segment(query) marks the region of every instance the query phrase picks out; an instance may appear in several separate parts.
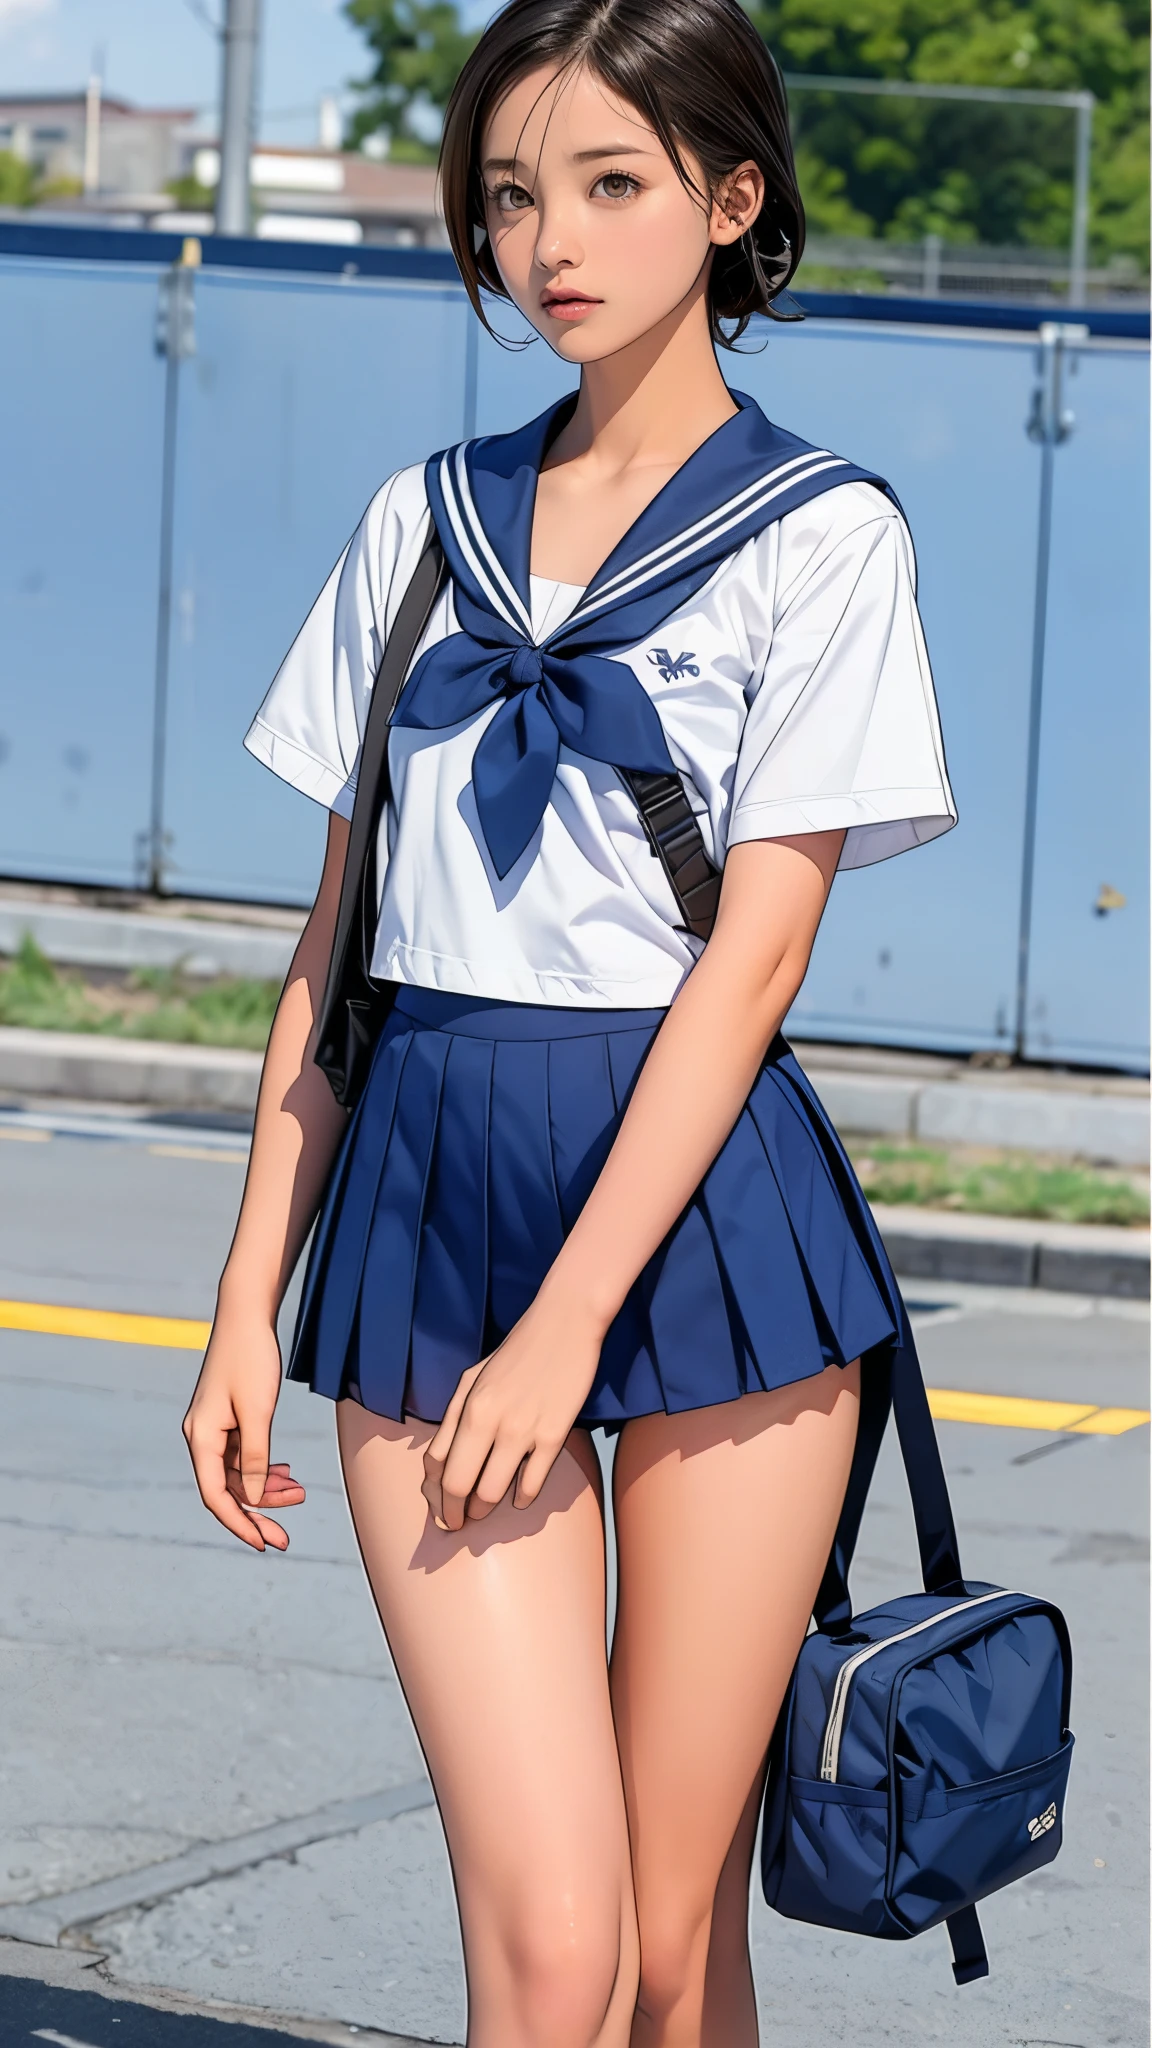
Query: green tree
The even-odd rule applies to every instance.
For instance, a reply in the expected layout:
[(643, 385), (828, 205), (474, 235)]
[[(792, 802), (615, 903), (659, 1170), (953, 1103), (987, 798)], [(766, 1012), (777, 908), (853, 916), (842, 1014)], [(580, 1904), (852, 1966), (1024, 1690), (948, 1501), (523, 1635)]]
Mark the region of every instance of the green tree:
[(453, 85), (478, 36), (462, 27), (455, 0), (345, 0), (345, 14), (364, 34), (376, 60), (372, 72), (353, 87), (364, 99), (350, 121), (346, 138), (350, 147), (358, 147), (370, 136), (383, 134), (388, 140), (391, 158), (403, 161), (435, 161), (436, 147), (418, 128), (442, 115)]
[[(1095, 96), (1091, 237), (1094, 260), (1120, 259), (1146, 269), (1148, 241), (1148, 22), (1146, 0), (744, 0), (746, 9), (787, 72), (1093, 92)], [(817, 232), (915, 241), (932, 232), (950, 241), (1066, 248), (1070, 236), (1074, 131), (1070, 110), (822, 93), (806, 89), (792, 94), (793, 131), (810, 226)], [(374, 69), (357, 87), (363, 102), (348, 127), (349, 145), (386, 132), (395, 159), (431, 161), (436, 149), (427, 137), (477, 36), (463, 29), (456, 0), (345, 0), (345, 14), (364, 34), (375, 57)]]
[[(1131, 0), (865, 0), (746, 0), (749, 13), (787, 72), (1068, 91), (1088, 88), (1096, 95), (1091, 238), (1096, 258), (1124, 255), (1145, 264), (1148, 233), (1147, 8)], [(1063, 110), (852, 96), (803, 90), (792, 95), (793, 121), (812, 227), (823, 232), (863, 232), (905, 240), (937, 232), (949, 240), (1067, 246), (1072, 198), (1073, 116)]]
[(9, 150), (0, 150), (0, 205), (20, 207), (30, 206), (36, 196), (36, 178), (32, 167)]

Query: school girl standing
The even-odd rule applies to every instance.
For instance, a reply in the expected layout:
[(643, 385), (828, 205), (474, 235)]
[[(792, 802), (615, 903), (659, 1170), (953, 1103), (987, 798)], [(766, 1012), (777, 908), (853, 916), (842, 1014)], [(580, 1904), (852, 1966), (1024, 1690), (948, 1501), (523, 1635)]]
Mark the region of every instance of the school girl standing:
[[(306, 620), (248, 734), (251, 752), (331, 813), (327, 860), (269, 1043), (244, 1201), (186, 1431), (204, 1504), (247, 1545), (287, 1544), (268, 1512), (305, 1496), (268, 1447), (280, 1379), (276, 1310), (316, 1220), (290, 1374), (332, 1400), (356, 1536), (441, 1807), (459, 1900), (473, 2048), (748, 2048), (759, 2039), (747, 1943), (749, 1870), (768, 1743), (827, 1558), (852, 1460), (861, 1374), (893, 1344), (903, 1311), (863, 1198), (821, 1105), (782, 1037), (835, 873), (913, 849), (955, 823), (904, 520), (885, 480), (780, 429), (721, 377), (716, 353), (785, 287), (803, 248), (803, 223), (778, 72), (736, 0), (513, 0), (480, 38), (449, 106), (441, 158), (446, 225), (474, 307), (507, 298), (580, 377), (572, 396), (517, 430), (441, 451), (383, 484)], [(349, 1116), (316, 1059), (373, 684), (410, 629), (417, 576), (431, 598), (391, 717), (364, 962), (376, 999), (372, 1060)], [(614, 1430), (618, 1613), (606, 1660), (604, 1507), (590, 1427)]]

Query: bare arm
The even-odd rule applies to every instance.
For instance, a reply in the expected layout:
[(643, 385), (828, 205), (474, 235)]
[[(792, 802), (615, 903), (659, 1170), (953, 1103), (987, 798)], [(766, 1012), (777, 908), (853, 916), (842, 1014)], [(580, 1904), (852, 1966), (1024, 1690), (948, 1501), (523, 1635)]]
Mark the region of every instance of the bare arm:
[(452, 1529), (489, 1511), (517, 1477), (516, 1504), (535, 1498), (591, 1386), (605, 1332), (635, 1280), (677, 1219), (725, 1141), (739, 1114), (768, 1048), (800, 987), (844, 840), (839, 831), (737, 845), (728, 857), (714, 934), (656, 1036), (601, 1176), (529, 1311), (492, 1358), (465, 1375), (426, 1456), (426, 1494), (437, 1518)]
[(348, 822), (333, 814), (318, 894), (295, 953), (276, 1013), (263, 1068), (250, 1160), (238, 1223), (220, 1284), (212, 1336), (183, 1427), (204, 1505), (238, 1538), (256, 1549), (288, 1546), (280, 1525), (240, 1505), (285, 1507), (305, 1498), (285, 1466), (269, 1466), (271, 1423), (281, 1381), (275, 1318), (316, 1211), (346, 1119), (322, 1073), (313, 1063), (314, 1038), (330, 957), (348, 840)]

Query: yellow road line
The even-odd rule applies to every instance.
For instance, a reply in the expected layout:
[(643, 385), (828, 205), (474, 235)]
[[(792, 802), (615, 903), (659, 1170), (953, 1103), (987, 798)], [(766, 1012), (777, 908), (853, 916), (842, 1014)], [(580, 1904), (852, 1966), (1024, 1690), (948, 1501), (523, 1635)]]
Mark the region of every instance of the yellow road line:
[(1120, 1407), (1111, 1407), (1097, 1410), (1082, 1422), (1070, 1426), (1072, 1432), (1107, 1435), (1118, 1435), (1150, 1421), (1149, 1411)]
[(207, 1321), (130, 1313), (95, 1310), (22, 1301), (0, 1300), (0, 1328), (81, 1338), (203, 1351), (207, 1343), (211, 1326)]
[(1103, 1408), (1088, 1404), (986, 1394), (954, 1389), (928, 1389), (929, 1405), (934, 1419), (1048, 1431), (1116, 1435), (1149, 1421), (1149, 1410)]
[(33, 1143), (49, 1142), (53, 1134), (49, 1131), (40, 1129), (28, 1129), (0, 1126), (0, 1139), (18, 1142)]
[[(955, 1389), (928, 1389), (928, 1400), (933, 1417), (939, 1421), (953, 1421), (1054, 1432), (1119, 1435), (1150, 1421), (1149, 1410), (978, 1393)], [(209, 1321), (79, 1308), (0, 1299), (0, 1329), (6, 1329), (177, 1349), (204, 1350), (210, 1333)]]

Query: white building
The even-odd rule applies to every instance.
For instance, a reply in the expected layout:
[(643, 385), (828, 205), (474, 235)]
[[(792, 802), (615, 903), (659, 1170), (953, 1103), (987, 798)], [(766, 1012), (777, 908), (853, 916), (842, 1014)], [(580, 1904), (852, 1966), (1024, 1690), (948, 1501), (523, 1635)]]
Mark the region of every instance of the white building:
[[(180, 209), (168, 186), (189, 178), (209, 193), (219, 179), (219, 153), (215, 141), (198, 131), (196, 109), (140, 109), (125, 100), (88, 93), (0, 96), (0, 146), (30, 165), (43, 181), (70, 184), (74, 190), (44, 197), (25, 218), (208, 233), (213, 225), (210, 211)], [(394, 163), (339, 149), (339, 109), (326, 97), (318, 108), (322, 146), (312, 147), (259, 146), (252, 157), (254, 231), (261, 237), (407, 246), (446, 246), (446, 238), (437, 200), (435, 167)]]

